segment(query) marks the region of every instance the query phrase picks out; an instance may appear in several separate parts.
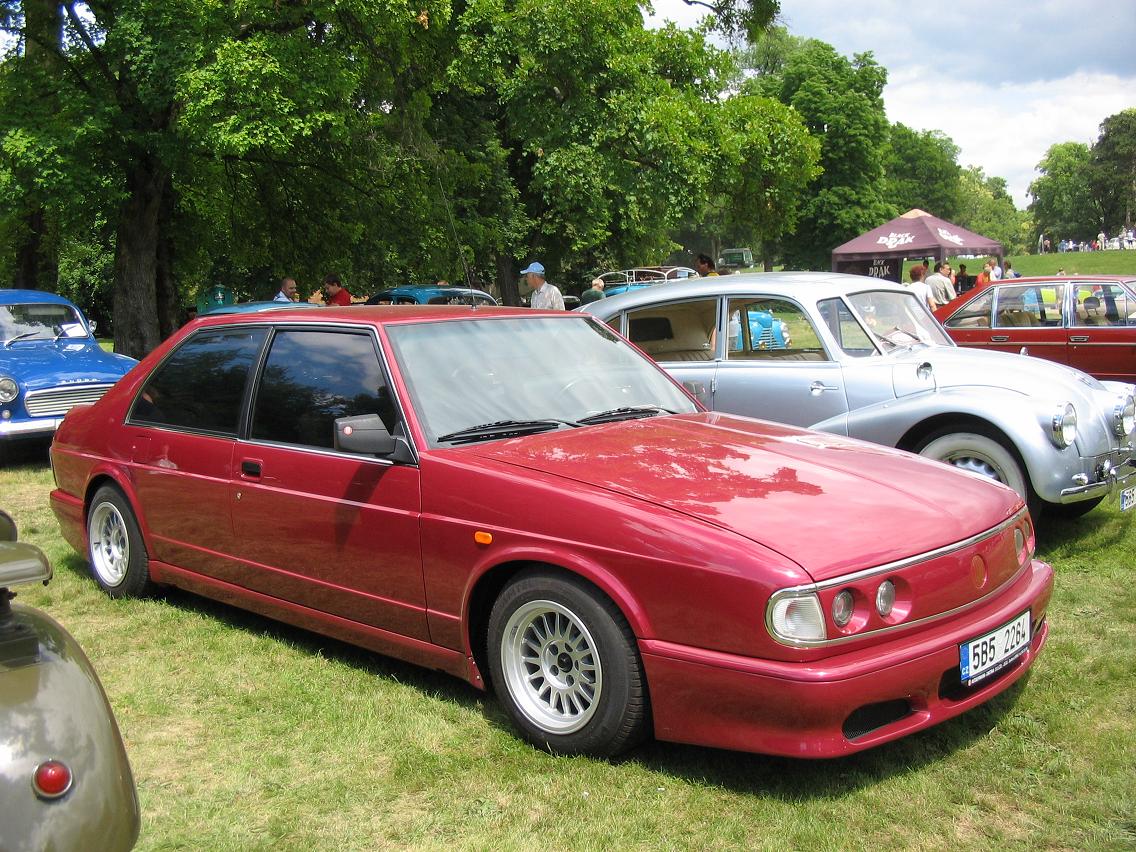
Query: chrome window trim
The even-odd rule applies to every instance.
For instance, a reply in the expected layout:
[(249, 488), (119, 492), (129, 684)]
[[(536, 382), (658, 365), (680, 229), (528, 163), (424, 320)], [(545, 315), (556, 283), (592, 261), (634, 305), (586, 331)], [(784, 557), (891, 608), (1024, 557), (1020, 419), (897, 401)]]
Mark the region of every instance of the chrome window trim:
[[(936, 621), (966, 611), (979, 605), (1000, 591), (1006, 584), (1015, 581), (1029, 563), (1021, 565), (1009, 580), (986, 594), (956, 608), (915, 620), (850, 635), (820, 640), (796, 640), (782, 636), (773, 628), (772, 615), (774, 605), (784, 597), (799, 597), (811, 594), (817, 595), (822, 591), (873, 577), (898, 571), (911, 565), (930, 560), (971, 546), (999, 534), (1018, 523), (1027, 514), (1025, 506), (1013, 516), (990, 529), (958, 542), (921, 554), (820, 582), (781, 589), (771, 595), (766, 605), (765, 626), (770, 636), (780, 644), (796, 648), (822, 648), (844, 644), (867, 637), (876, 637)], [(826, 626), (829, 616), (825, 612)]]

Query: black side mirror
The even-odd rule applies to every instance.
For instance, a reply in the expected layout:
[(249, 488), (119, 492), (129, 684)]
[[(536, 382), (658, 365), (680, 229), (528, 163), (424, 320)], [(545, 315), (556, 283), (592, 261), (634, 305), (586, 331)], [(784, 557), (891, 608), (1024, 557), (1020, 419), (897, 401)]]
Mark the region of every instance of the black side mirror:
[(366, 414), (335, 419), (335, 448), (340, 451), (370, 455), (389, 455), (395, 450), (397, 443), (377, 414)]

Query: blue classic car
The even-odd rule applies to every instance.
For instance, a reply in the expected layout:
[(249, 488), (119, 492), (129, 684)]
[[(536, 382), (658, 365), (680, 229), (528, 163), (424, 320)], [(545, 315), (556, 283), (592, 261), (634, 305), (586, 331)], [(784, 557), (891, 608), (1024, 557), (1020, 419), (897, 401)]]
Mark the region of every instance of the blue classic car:
[(480, 290), (461, 286), (447, 285), (443, 286), (433, 285), (407, 285), (383, 290), (372, 295), (367, 301), (367, 305), (395, 304), (399, 305), (420, 304), (457, 304), (489, 306), (498, 304), (492, 295)]
[(95, 402), (137, 362), (133, 359), (103, 351), (93, 337), (91, 326), (75, 305), (59, 295), (35, 290), (0, 289), (0, 453), (6, 441), (26, 437), (50, 437), (69, 409), (78, 404)]

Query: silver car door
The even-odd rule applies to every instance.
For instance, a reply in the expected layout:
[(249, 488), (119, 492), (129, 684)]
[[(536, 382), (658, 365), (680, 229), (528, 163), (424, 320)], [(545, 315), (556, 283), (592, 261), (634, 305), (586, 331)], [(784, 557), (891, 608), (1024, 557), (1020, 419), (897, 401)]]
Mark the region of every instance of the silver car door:
[(837, 418), (847, 413), (847, 399), (841, 364), (831, 358), (807, 313), (796, 302), (780, 297), (756, 295), (730, 299), (726, 309), (725, 357), (718, 370), (713, 400), (716, 410), (803, 426)]

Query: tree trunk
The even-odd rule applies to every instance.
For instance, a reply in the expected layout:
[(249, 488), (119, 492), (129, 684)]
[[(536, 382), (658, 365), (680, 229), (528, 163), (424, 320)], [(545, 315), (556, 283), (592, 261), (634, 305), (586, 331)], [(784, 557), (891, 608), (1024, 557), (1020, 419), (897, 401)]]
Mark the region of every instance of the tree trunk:
[(16, 248), (16, 266), (13, 284), (14, 288), (53, 291), (57, 290), (58, 274), (58, 265), (55, 252), (47, 233), (48, 228), (43, 208), (38, 208), (24, 215), (21, 238)]
[(116, 352), (139, 359), (156, 347), (161, 341), (156, 284), (160, 213), (167, 177), (151, 154), (141, 154), (126, 166), (127, 196), (119, 211), (114, 270), (114, 347)]
[(517, 306), (521, 304), (516, 272), (513, 260), (510, 256), (499, 254), (496, 257), (496, 282), (502, 303), (506, 305)]
[(171, 175), (166, 175), (159, 213), (155, 280), (156, 302), (160, 338), (164, 340), (175, 332), (181, 323), (181, 304), (173, 274), (173, 244), (175, 200)]

